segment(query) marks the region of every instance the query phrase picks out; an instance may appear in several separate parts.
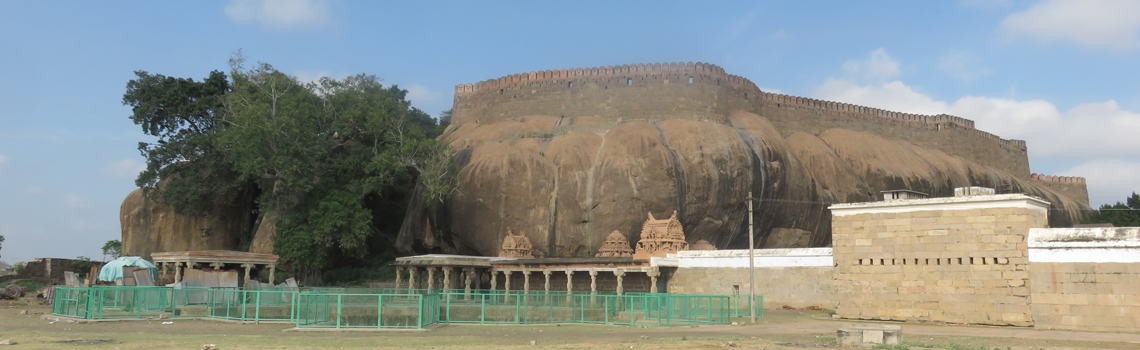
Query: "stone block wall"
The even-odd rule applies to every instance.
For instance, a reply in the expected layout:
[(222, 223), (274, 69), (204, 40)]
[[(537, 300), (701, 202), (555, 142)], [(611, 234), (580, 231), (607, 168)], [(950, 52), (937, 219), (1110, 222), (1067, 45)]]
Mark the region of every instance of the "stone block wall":
[(833, 205), (834, 298), (837, 318), (1028, 326), (1033, 324), (1030, 308), (1029, 266), (1026, 239), (1029, 229), (1046, 226), (1048, 202), (1023, 195), (986, 196), (924, 199)]
[(1029, 241), (1032, 312), (1036, 327), (1042, 329), (1057, 329), (1135, 332), (1140, 325), (1140, 228), (1088, 228), (1036, 229), (1031, 231)]
[[(785, 307), (834, 309), (831, 284), (833, 267), (830, 248), (798, 248), (794, 249), (757, 249), (755, 263), (755, 293), (764, 297), (764, 307), (769, 310)], [(680, 251), (674, 261), (677, 267), (667, 279), (667, 289), (669, 293), (744, 295), (749, 294), (748, 250), (689, 251)]]

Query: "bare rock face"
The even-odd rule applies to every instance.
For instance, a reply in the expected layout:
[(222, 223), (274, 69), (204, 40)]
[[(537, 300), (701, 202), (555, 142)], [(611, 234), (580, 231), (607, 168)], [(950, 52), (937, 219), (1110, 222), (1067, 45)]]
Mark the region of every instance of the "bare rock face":
[(173, 208), (159, 200), (152, 200), (144, 197), (141, 189), (135, 189), (124, 200), (120, 209), (120, 218), (122, 237), (122, 255), (127, 256), (140, 256), (148, 260), (153, 252), (200, 250), (239, 250), (239, 236), (242, 231), (242, 217), (240, 209), (217, 206), (209, 215), (197, 216), (176, 215)]
[(530, 116), (482, 125), (475, 122), (452, 125), (440, 139), (458, 149), (459, 193), (444, 202), (428, 203), (413, 198), (396, 244), (403, 253), (436, 252), (495, 256), (507, 230), (527, 236), (537, 254), (552, 257), (593, 257), (613, 230), (627, 232), (629, 242), (638, 242), (647, 212), (663, 218), (676, 211), (688, 243), (704, 240), (720, 249), (747, 247), (747, 197), (750, 190), (757, 199), (754, 216), (758, 247), (817, 247), (830, 245), (830, 215), (826, 208), (829, 204), (880, 200), (879, 191), (904, 188), (940, 196), (953, 196), (953, 188), (973, 185), (998, 188), (1000, 193), (1026, 193), (1044, 198), (1053, 204), (1049, 224), (1060, 227), (1076, 222), (1084, 205), (1013, 175), (909, 143), (845, 129), (829, 129), (817, 135), (793, 132), (786, 139), (767, 118), (738, 110), (721, 122), (688, 119), (604, 121), (591, 117), (570, 118)]

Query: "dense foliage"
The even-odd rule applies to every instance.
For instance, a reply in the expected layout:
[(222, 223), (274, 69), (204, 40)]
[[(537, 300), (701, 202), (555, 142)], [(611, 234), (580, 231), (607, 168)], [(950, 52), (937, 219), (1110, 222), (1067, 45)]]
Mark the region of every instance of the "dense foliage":
[(106, 260), (106, 256), (110, 256), (112, 260), (120, 257), (122, 249), (122, 244), (120, 240), (110, 240), (105, 243), (102, 247), (102, 252)]
[(1140, 226), (1140, 195), (1134, 192), (1123, 203), (1119, 202), (1113, 205), (1102, 205), (1099, 210), (1095, 211), (1086, 218), (1082, 220), (1082, 224), (1103, 223), (1110, 223), (1117, 227), (1135, 227)]
[[(237, 204), (261, 220), (268, 220), (277, 226), (273, 252), (307, 284), (320, 283), (322, 270), (350, 265), (368, 264), (368, 257), (392, 257), (392, 246), (407, 199), (416, 184), (425, 187), (424, 195), (438, 200), (452, 192), (455, 169), (449, 148), (433, 139), (443, 130), (433, 118), (410, 105), (405, 91), (394, 85), (386, 86), (375, 76), (362, 74), (340, 79), (323, 78), (315, 83), (303, 83), (263, 62), (247, 70), (240, 54), (231, 60), (230, 76), (215, 71), (203, 82), (138, 72), (139, 79), (130, 82), (123, 102), (134, 107), (134, 121), (160, 140), (154, 144), (139, 144), (149, 166), (137, 181), (140, 186), (157, 192), (180, 213), (207, 213), (215, 203)], [(251, 239), (256, 225), (251, 224), (242, 235)], [(253, 198), (246, 206), (242, 201), (246, 195)]]

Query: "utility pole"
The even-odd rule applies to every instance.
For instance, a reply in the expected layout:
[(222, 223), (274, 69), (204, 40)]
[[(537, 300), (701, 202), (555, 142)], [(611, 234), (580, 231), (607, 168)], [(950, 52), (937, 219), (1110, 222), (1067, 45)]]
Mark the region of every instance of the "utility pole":
[(749, 298), (748, 305), (750, 309), (750, 319), (752, 324), (756, 323), (755, 305), (753, 304), (755, 299), (754, 257), (754, 246), (755, 248), (753, 229), (753, 203), (752, 192), (750, 191), (747, 198), (748, 216), (749, 228), (748, 226), (749, 249)]

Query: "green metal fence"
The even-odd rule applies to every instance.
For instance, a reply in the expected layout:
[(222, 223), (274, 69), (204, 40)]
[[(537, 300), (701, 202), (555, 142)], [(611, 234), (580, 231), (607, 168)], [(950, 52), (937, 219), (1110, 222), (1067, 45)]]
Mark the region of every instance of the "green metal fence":
[(256, 322), (268, 321), (293, 322), (301, 328), (423, 328), (436, 323), (518, 324), (569, 323), (589, 323), (635, 325), (672, 325), (727, 324), (732, 317), (748, 317), (750, 307), (756, 307), (758, 316), (763, 316), (762, 296), (750, 302), (746, 296), (651, 293), (631, 293), (616, 295), (611, 292), (522, 291), (482, 290), (467, 292), (457, 289), (443, 290), (379, 288), (375, 289), (329, 288), (189, 288), (114, 286), (98, 286), (89, 288), (57, 287), (54, 294), (53, 315), (89, 319), (146, 318), (165, 313), (173, 317), (204, 317)]
[(666, 294), (606, 295), (559, 292), (538, 292), (531, 294), (504, 295), (485, 293), (442, 293), (440, 298), (441, 310), (440, 321), (446, 323), (513, 324), (568, 323), (587, 323), (637, 325), (659, 325), (730, 324), (730, 307), (731, 299), (727, 296)]
[[(730, 295), (706, 294), (681, 294), (679, 295), (696, 296), (700, 295), (711, 296), (725, 296), (730, 298), (729, 305), (729, 313), (731, 317), (750, 317), (750, 308), (756, 308), (756, 317), (763, 317), (764, 312), (763, 307), (763, 295), (756, 295), (751, 303), (747, 295), (732, 294)], [(636, 292), (627, 292), (628, 295), (654, 295), (654, 293)]]
[(298, 328), (386, 328), (421, 329), (439, 322), (439, 293), (419, 294), (395, 294), (325, 293), (303, 292), (298, 295), (298, 302), (296, 324)]

